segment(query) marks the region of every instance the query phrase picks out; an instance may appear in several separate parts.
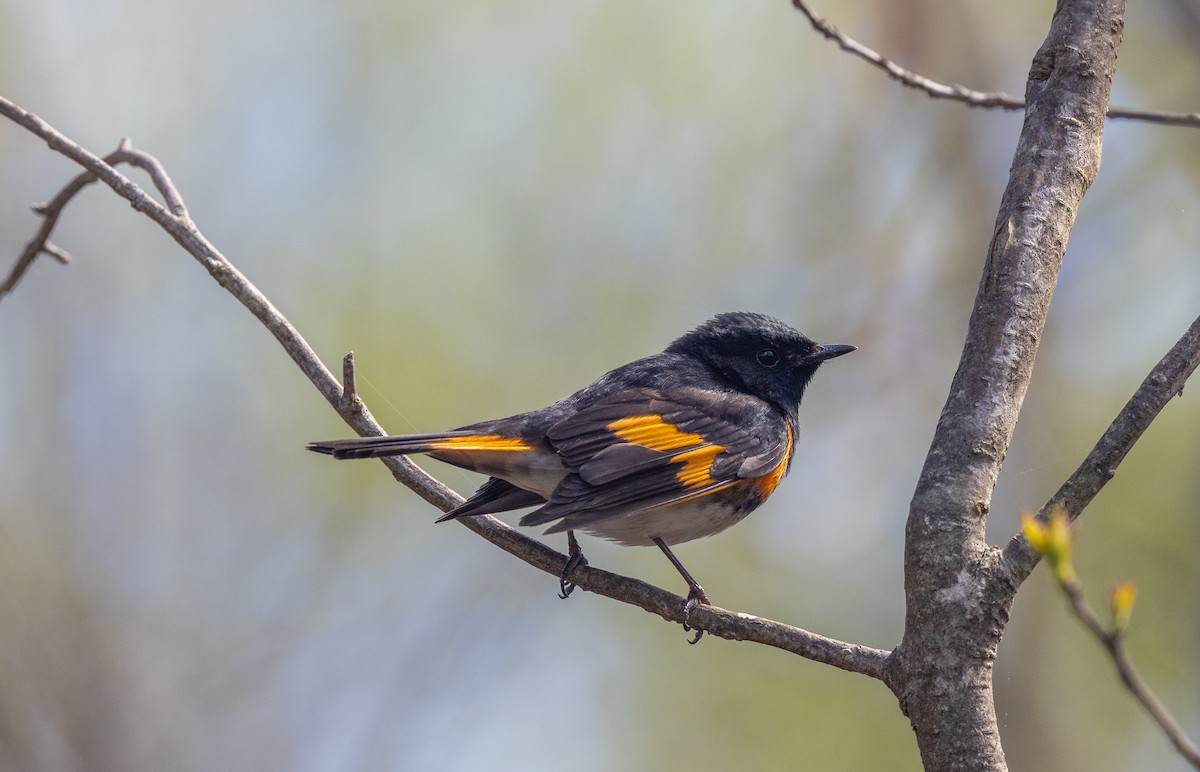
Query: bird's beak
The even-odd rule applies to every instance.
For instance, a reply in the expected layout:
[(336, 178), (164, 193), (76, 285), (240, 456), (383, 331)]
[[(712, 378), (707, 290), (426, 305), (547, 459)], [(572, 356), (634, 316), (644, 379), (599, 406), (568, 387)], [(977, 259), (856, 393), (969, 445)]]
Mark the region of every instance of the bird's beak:
[(819, 344), (812, 354), (806, 356), (804, 362), (815, 364), (823, 361), (841, 356), (857, 350), (857, 346), (846, 344)]

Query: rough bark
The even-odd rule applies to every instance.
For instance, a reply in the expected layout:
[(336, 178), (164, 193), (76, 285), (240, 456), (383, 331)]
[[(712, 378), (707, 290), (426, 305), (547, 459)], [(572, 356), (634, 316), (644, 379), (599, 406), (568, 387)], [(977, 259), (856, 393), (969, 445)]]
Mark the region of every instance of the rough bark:
[(1029, 382), (1049, 305), (1078, 206), (1099, 168), (1104, 118), (1123, 28), (1123, 0), (1061, 0), (1055, 12), (1049, 34), (1032, 62), (1026, 94), (1026, 117), (1001, 204), (961, 359), (910, 507), (905, 553), (906, 624), (903, 640), (890, 661), (887, 679), (912, 723), (926, 769), (1006, 769), (994, 711), (991, 676), (997, 645), (1007, 620), (1015, 587), (1008, 572), (998, 570), (999, 552), (985, 543), (984, 528), (992, 494)]

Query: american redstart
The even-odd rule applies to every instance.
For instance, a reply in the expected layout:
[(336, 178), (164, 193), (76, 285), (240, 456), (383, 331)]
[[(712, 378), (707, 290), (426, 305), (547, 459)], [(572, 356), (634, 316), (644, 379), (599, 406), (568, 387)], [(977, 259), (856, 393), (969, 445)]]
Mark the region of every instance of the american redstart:
[(627, 545), (657, 545), (690, 586), (684, 617), (699, 603), (710, 603), (704, 591), (668, 546), (715, 534), (741, 520), (766, 500), (789, 470), (797, 427), (797, 411), (805, 388), (822, 362), (856, 350), (854, 345), (816, 343), (781, 321), (758, 313), (722, 313), (674, 341), (664, 351), (616, 368), (581, 390), (545, 408), (441, 433), (369, 437), (311, 443), (307, 448), (342, 459), (425, 453), (441, 461), (490, 476), (474, 495), (437, 521), (538, 506), (519, 520), (523, 526), (553, 523), (546, 533), (567, 532), (570, 552), (559, 581), (564, 598), (574, 587), (569, 574), (586, 561), (572, 532), (579, 529)]

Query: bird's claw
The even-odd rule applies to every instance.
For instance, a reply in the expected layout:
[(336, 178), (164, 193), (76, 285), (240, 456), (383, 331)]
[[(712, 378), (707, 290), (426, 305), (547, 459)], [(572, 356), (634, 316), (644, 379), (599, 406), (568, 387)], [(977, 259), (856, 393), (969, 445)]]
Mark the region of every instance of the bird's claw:
[(560, 598), (566, 599), (576, 587), (576, 584), (569, 579), (570, 575), (579, 567), (588, 565), (588, 560), (584, 555), (572, 531), (568, 531), (568, 556), (560, 575)]
[[(689, 593), (686, 601), (684, 605), (682, 625), (685, 631), (691, 631), (692, 629), (689, 624), (691, 611), (699, 605), (711, 605), (709, 599), (701, 586), (697, 584), (689, 589)], [(696, 630), (696, 635), (688, 642), (694, 645), (703, 637), (704, 630)]]

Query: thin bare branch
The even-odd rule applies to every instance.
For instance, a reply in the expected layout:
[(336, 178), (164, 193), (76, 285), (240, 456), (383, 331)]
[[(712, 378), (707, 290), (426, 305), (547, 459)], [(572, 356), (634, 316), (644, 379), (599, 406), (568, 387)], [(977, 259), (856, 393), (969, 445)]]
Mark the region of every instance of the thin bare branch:
[[(688, 619), (689, 626), (720, 638), (749, 641), (785, 650), (811, 660), (881, 680), (892, 655), (887, 651), (840, 641), (768, 619), (702, 604), (692, 610)], [(580, 589), (635, 606), (675, 623), (683, 624), (684, 598), (637, 579), (618, 575), (587, 565), (581, 565), (572, 572), (571, 580)], [(560, 574), (566, 556), (542, 543), (529, 539), (498, 520), (485, 516), (463, 519), (459, 521), (492, 543), (532, 566), (556, 577)], [(487, 531), (480, 528), (486, 521)]]
[[(47, 241), (42, 244), (41, 252), (53, 258), (62, 264), (69, 264), (72, 258), (68, 252), (55, 244)], [(0, 292), (0, 296), (2, 296), (3, 292)]]
[[(214, 279), (262, 322), (345, 422), (363, 437), (384, 433), (360, 399), (353, 393), (354, 367), (351, 354), (343, 360), (343, 383), (339, 383), (300, 334), (260, 291), (210, 243), (187, 216), (183, 201), (158, 162), (146, 154), (124, 147), (117, 151), (134, 154), (148, 165), (156, 185), (166, 184), (168, 207), (164, 207), (101, 159), (88, 152), (36, 116), (0, 97), (0, 112), (41, 138), (52, 148), (84, 167), (93, 179), (76, 178), (67, 188), (99, 179), (157, 223), (210, 272)], [(766, 619), (707, 606), (692, 610), (689, 625), (727, 639), (752, 641), (787, 650), (813, 660), (880, 679), (890, 652), (831, 639)], [(577, 587), (636, 606), (674, 622), (682, 623), (685, 599), (644, 582), (581, 565), (571, 576)], [(487, 515), (459, 520), (465, 527), (525, 562), (557, 577), (567, 556)], [(381, 458), (396, 479), (445, 512), (463, 501), (458, 495), (404, 457)], [(55, 218), (77, 190), (73, 190), (56, 209)]]
[[(9, 274), (0, 286), (0, 298), (12, 291), (39, 255), (46, 254), (65, 264), (70, 262), (70, 254), (48, 240), (65, 206), (82, 190), (99, 179), (95, 172), (90, 170), (82, 173), (66, 184), (50, 202), (33, 206), (33, 210), (42, 217), (42, 224), (33, 238), (29, 241)], [(146, 171), (171, 213), (180, 218), (187, 219), (187, 211), (177, 190), (159, 161), (151, 156), (131, 148), (129, 140), (125, 138), (118, 144), (118, 149), (103, 158), (103, 162), (111, 168), (121, 164), (133, 165)], [(16, 107), (5, 101), (4, 107)], [(4, 114), (16, 120), (6, 109)]]
[[(880, 69), (902, 84), (926, 93), (930, 97), (961, 102), (973, 107), (1001, 109), (1010, 111), (1023, 110), (1026, 104), (1024, 100), (1003, 92), (982, 92), (959, 85), (945, 85), (903, 67), (847, 35), (823, 17), (805, 0), (793, 0), (792, 5), (803, 14), (817, 32), (838, 44), (841, 48)], [(1200, 112), (1189, 113), (1139, 110), (1117, 107), (1109, 107), (1106, 114), (1110, 119), (1125, 119), (1169, 125), (1200, 128)]]
[(355, 367), (355, 363), (353, 351), (349, 351), (343, 358), (343, 400), (352, 400), (357, 397)]
[[(1200, 316), (1150, 372), (1081, 464), (1039, 511), (1038, 518), (1044, 522), (1053, 510), (1061, 508), (1071, 521), (1076, 518), (1115, 474), (1118, 466), (1152, 422), (1172, 398), (1182, 393), (1185, 383), (1200, 364)], [(1015, 588), (1029, 576), (1040, 558), (1022, 533), (1017, 533), (1005, 547), (1002, 558), (1002, 570), (1006, 571)]]
[(353, 351), (349, 351), (343, 358), (342, 394), (339, 406), (339, 413), (358, 412), (366, 406), (358, 396), (356, 386), (355, 363)]
[(1200, 769), (1200, 751), (1138, 673), (1125, 649), (1123, 630), (1107, 630), (1086, 601), (1081, 583), (1076, 577), (1059, 578), (1058, 584), (1068, 599), (1073, 612), (1082, 623), (1104, 647), (1112, 660), (1125, 687), (1136, 697), (1153, 719), (1161, 728), (1177, 751), (1195, 768)]
[(172, 214), (181, 219), (189, 219), (188, 212), (181, 196), (165, 169), (156, 157), (132, 148), (130, 138), (123, 138), (120, 142), (117, 150), (113, 155), (117, 157), (109, 164), (127, 163), (142, 169), (149, 175), (153, 184), (163, 198), (167, 208)]

